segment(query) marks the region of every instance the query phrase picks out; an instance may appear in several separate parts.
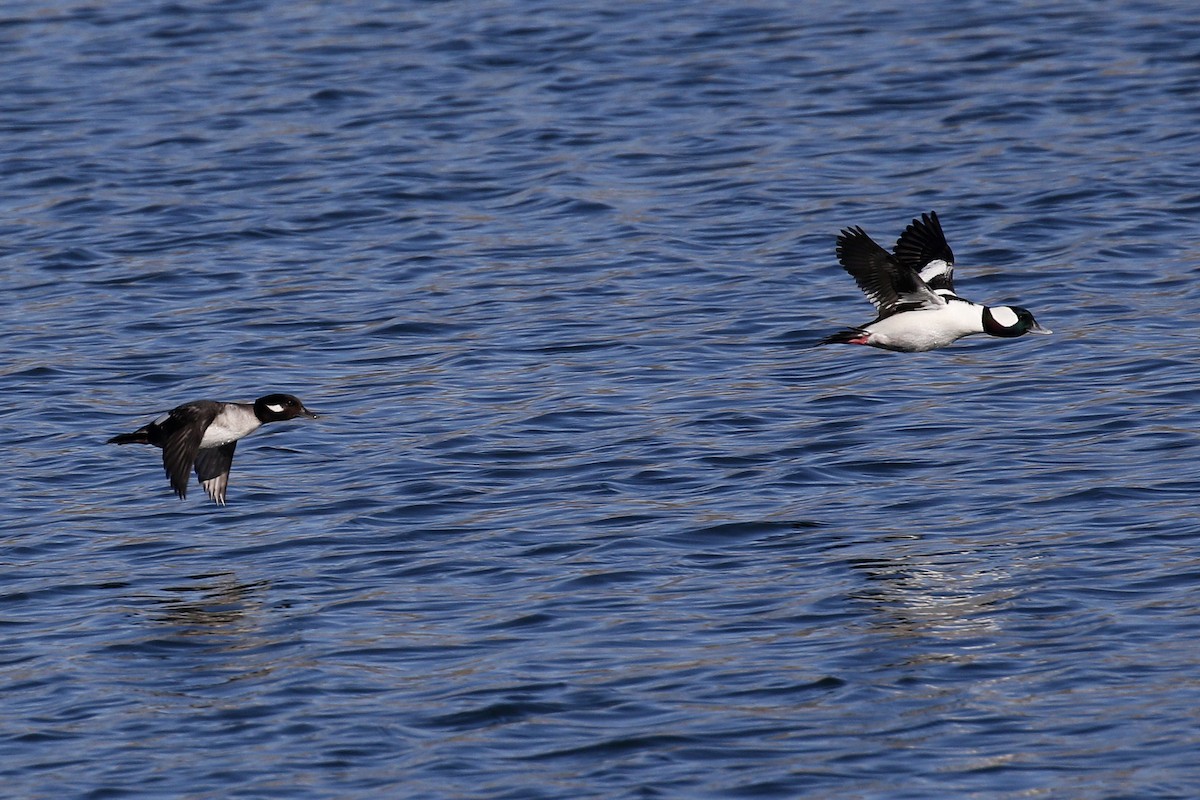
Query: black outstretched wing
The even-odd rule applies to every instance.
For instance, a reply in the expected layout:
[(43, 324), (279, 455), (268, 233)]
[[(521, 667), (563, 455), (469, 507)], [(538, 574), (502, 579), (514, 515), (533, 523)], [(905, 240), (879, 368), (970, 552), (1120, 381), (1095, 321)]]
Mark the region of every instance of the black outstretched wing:
[(932, 211), (912, 221), (899, 238), (894, 248), (895, 258), (903, 265), (918, 273), (931, 289), (953, 291), (953, 277), (954, 255), (946, 240), (936, 213)]
[(233, 456), (237, 442), (230, 442), (219, 447), (202, 449), (197, 452), (195, 460), (195, 471), (203, 487), (211, 499), (219, 505), (225, 505), (226, 493)]
[(219, 404), (211, 401), (199, 401), (180, 406), (170, 412), (169, 417), (159, 425), (162, 442), (164, 468), (176, 493), (181, 499), (186, 498), (187, 486), (192, 468), (197, 456), (204, 431), (216, 416), (220, 408)]
[(881, 319), (895, 313), (944, 305), (946, 301), (930, 289), (914, 270), (904, 265), (870, 238), (860, 226), (842, 230), (837, 241), (837, 256), (842, 266), (854, 279), (867, 298), (878, 308)]

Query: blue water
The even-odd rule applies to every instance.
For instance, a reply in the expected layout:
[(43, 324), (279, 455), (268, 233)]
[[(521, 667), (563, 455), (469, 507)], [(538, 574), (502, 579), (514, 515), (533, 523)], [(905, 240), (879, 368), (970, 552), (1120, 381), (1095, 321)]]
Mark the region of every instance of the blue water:
[[(1197, 307), (1200, 303), (1200, 20), (1189, 3), (879, 2), (817, 5), (780, 0), (696, 3), (408, 2), (13, 2), (0, 7), (0, 438), (0, 779), (9, 798), (1193, 798), (1200, 795), (1200, 493)], [(913, 216), (936, 208), (958, 259), (957, 287), (967, 298), (1029, 307), (1054, 336), (968, 340), (927, 355), (809, 345), (874, 313), (833, 257), (837, 230), (858, 223), (888, 246)], [(323, 418), (269, 426), (238, 447), (226, 508), (171, 495), (156, 451), (103, 442), (196, 397), (245, 401), (270, 391), (293, 391)]]

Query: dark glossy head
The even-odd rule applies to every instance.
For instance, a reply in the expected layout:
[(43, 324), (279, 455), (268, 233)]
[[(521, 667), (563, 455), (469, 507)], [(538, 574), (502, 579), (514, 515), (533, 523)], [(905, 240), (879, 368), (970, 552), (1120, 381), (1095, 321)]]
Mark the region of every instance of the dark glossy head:
[(999, 307), (985, 307), (983, 314), (983, 323), (984, 331), (993, 336), (1010, 338), (1022, 336), (1027, 333), (1050, 334), (1050, 330), (1042, 327), (1037, 323), (1030, 311), (1021, 307), (997, 306)]
[(287, 394), (276, 393), (259, 398), (254, 403), (255, 414), (262, 422), (287, 420), (300, 416), (312, 418), (317, 418), (317, 414), (308, 410), (297, 397)]

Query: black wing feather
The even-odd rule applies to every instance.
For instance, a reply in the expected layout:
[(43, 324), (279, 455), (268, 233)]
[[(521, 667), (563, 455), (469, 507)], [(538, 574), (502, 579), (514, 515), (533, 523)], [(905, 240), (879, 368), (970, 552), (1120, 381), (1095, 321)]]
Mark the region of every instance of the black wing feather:
[(236, 446), (236, 441), (213, 448), (202, 449), (197, 452), (195, 460), (195, 471), (203, 487), (211, 499), (220, 505), (224, 505), (226, 500), (226, 491), (234, 453)]
[(944, 272), (924, 276), (931, 289), (943, 289), (953, 291), (953, 275), (954, 255), (946, 240), (936, 213), (932, 211), (912, 221), (899, 238), (894, 248), (895, 257), (900, 263), (918, 273), (922, 272), (929, 263), (940, 260), (946, 263), (947, 267)]
[(199, 401), (180, 406), (170, 412), (169, 417), (161, 423), (154, 437), (160, 440), (163, 451), (163, 464), (172, 486), (179, 498), (186, 498), (187, 486), (205, 429), (215, 418), (221, 406), (213, 401)]
[(837, 240), (837, 256), (842, 266), (854, 279), (867, 298), (879, 309), (879, 319), (904, 311), (945, 304), (920, 278), (915, 271), (904, 265), (870, 238), (860, 226), (843, 229)]

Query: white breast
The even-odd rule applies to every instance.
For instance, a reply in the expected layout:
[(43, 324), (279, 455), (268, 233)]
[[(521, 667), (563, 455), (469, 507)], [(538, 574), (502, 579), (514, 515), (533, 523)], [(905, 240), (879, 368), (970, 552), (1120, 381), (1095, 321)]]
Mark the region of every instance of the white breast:
[(251, 409), (231, 405), (225, 407), (213, 422), (205, 431), (200, 444), (200, 448), (208, 448), (220, 446), (238, 440), (255, 431), (262, 425)]

